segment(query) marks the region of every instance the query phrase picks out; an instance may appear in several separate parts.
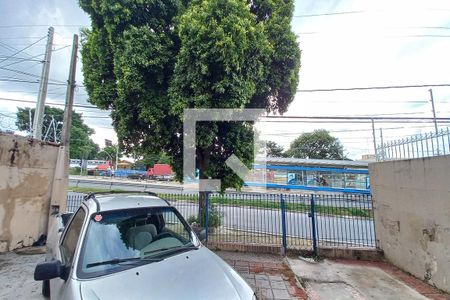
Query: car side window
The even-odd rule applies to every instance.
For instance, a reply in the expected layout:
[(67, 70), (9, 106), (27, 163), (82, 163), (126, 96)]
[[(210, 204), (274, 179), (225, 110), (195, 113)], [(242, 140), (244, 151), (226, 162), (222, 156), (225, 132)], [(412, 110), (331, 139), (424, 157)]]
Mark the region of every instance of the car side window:
[(67, 229), (63, 240), (60, 248), (61, 250), (61, 254), (63, 261), (65, 265), (72, 265), (74, 255), (81, 231), (84, 220), (86, 214), (83, 208), (81, 206), (75, 214)]

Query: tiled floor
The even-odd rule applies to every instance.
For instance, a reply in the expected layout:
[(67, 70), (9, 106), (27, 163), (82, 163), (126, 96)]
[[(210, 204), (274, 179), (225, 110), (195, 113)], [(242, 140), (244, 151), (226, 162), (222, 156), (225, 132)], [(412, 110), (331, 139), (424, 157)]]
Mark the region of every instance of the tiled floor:
[(307, 299), (306, 294), (303, 289), (298, 287), (296, 281), (295, 276), (292, 272), (283, 262), (282, 258), (276, 255), (256, 254), (221, 251), (215, 252), (235, 269), (249, 284), (255, 290), (258, 299)]

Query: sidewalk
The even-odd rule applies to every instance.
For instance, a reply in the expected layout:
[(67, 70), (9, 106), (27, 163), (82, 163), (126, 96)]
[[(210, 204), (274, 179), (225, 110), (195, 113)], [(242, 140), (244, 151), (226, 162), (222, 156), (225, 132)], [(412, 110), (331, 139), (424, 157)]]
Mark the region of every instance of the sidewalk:
[(221, 251), (214, 252), (227, 262), (231, 266), (246, 280), (256, 293), (258, 300), (269, 299), (308, 299), (305, 291), (299, 287), (294, 274), (283, 261), (282, 257), (278, 255), (261, 254), (237, 252)]
[(25, 253), (20, 255), (13, 252), (8, 252), (0, 255), (0, 299), (10, 300), (23, 299), (45, 299), (41, 294), (42, 282), (34, 281), (33, 276), (35, 267), (38, 262), (44, 262), (45, 254), (35, 254), (31, 255)]
[(309, 299), (314, 300), (337, 299), (335, 300), (358, 299), (409, 300), (420, 300), (425, 299), (446, 300), (450, 300), (450, 295), (446, 295), (431, 286), (385, 262), (375, 262), (348, 260), (325, 260), (320, 262), (316, 262), (305, 259), (288, 258), (287, 260), (290, 267), (306, 289)]

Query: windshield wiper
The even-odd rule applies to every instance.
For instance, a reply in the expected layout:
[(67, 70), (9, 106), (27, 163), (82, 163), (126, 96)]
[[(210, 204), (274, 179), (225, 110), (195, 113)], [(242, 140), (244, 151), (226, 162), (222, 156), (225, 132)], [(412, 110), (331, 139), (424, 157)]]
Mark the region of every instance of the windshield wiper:
[(157, 262), (163, 260), (160, 258), (146, 258), (136, 257), (132, 257), (130, 258), (121, 258), (123, 259), (116, 258), (109, 260), (92, 263), (86, 265), (86, 268), (88, 268), (103, 265), (112, 264), (112, 265), (121, 263), (126, 262), (134, 261), (137, 262), (145, 261), (148, 262)]
[(189, 245), (191, 246), (178, 246), (163, 248), (158, 249), (144, 252), (143, 255), (146, 255), (158, 252), (169, 251), (169, 253), (177, 252), (178, 251), (183, 250), (181, 251), (190, 250), (198, 250), (198, 247), (193, 245)]

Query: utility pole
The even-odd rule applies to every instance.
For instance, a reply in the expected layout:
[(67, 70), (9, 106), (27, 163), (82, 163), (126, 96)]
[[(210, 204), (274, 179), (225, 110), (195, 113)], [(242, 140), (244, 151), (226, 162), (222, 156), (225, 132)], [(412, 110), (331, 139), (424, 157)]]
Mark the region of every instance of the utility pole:
[(432, 89), (429, 89), (430, 95), (430, 99), (432, 106), (432, 110), (434, 122), (435, 128), (436, 137), (437, 153), (439, 156), (439, 146), (438, 131), (438, 127), (436, 118), (436, 114), (435, 110), (433, 94)]
[(381, 148), (381, 155), (383, 161), (385, 159), (385, 155), (383, 135), (382, 128), (380, 128), (380, 132)]
[(119, 154), (118, 156), (119, 152), (119, 142), (116, 147), (116, 154), (115, 169), (115, 173), (117, 170), (118, 164), (118, 160)]
[(375, 127), (374, 120), (373, 118), (371, 119), (372, 127), (373, 140), (374, 152), (376, 161), (380, 160), (378, 158), (377, 152), (376, 139)]
[(53, 43), (54, 28), (50, 27), (48, 31), (48, 36), (44, 61), (40, 80), (40, 84), (37, 102), (34, 116), (33, 129), (33, 139), (42, 139), (42, 129), (44, 112), (45, 104), (47, 93), (49, 73)]
[(76, 85), (75, 79), (78, 47), (78, 35), (74, 35), (68, 82), (67, 86), (65, 107), (60, 144), (52, 189), (51, 208), (50, 213), (61, 212), (65, 212), (67, 197), (68, 178), (69, 160), (69, 150), (70, 134), (74, 97), (74, 93)]

